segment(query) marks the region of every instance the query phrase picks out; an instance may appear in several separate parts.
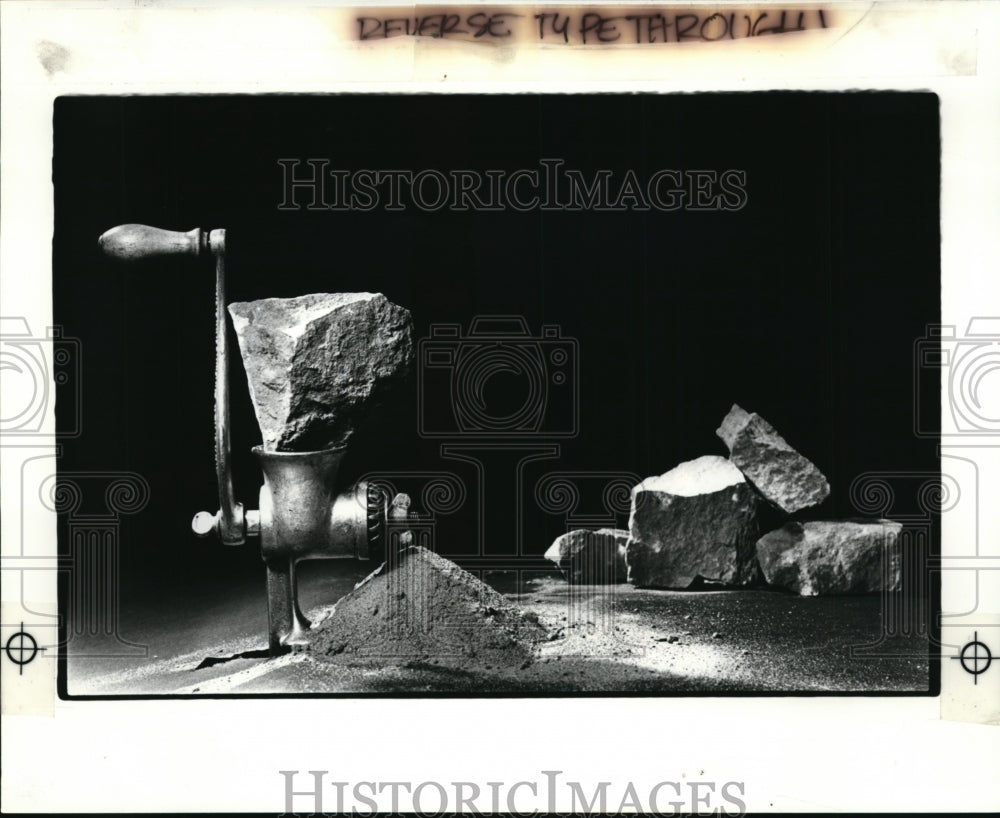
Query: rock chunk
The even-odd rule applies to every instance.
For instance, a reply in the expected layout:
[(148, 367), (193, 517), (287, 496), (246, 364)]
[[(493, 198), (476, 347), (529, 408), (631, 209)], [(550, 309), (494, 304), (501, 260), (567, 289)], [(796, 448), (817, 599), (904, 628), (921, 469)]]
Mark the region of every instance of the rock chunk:
[(571, 531), (556, 538), (545, 554), (545, 558), (555, 563), (569, 582), (575, 584), (604, 584), (625, 583), (627, 574), (626, 559), (626, 548), (630, 534), (627, 530), (603, 528), (595, 531), (583, 529)]
[(547, 638), (547, 633), (534, 616), (526, 614), (493, 589), (451, 561), (419, 546), (404, 548), (391, 568), (383, 564), (339, 601), (330, 617), (313, 630), (312, 654), (330, 659), (456, 665), (464, 669), (511, 667), (519, 668), (532, 659), (534, 646)]
[(632, 504), (629, 524), (631, 539), (627, 547), (628, 581), (636, 585), (669, 588), (687, 588), (698, 578), (729, 585), (745, 585), (758, 577), (754, 548), (758, 533), (756, 518), (756, 495), (740, 471), (726, 459), (718, 456), (705, 456), (679, 465), (661, 476), (648, 478), (632, 489)]
[(311, 294), (291, 299), (274, 298), (231, 304), (229, 310), (236, 331), (264, 447), (267, 451), (305, 451), (344, 447), (370, 408), (384, 399), (394, 385), (405, 378), (412, 364), (412, 321), (408, 311), (388, 301), (383, 294), (359, 293)]
[(748, 413), (735, 403), (715, 433), (728, 445), (731, 460), (744, 474), (754, 487), (770, 502), (788, 514), (821, 503), (829, 495), (830, 487), (825, 477), (814, 464), (791, 447), (771, 425), (756, 413)]
[(791, 522), (761, 538), (756, 547), (758, 558), (766, 581), (771, 585), (798, 592), (802, 597), (824, 594), (847, 594), (899, 590), (901, 585), (901, 548), (899, 537), (902, 524), (888, 520), (879, 520), (874, 522), (839, 521)]

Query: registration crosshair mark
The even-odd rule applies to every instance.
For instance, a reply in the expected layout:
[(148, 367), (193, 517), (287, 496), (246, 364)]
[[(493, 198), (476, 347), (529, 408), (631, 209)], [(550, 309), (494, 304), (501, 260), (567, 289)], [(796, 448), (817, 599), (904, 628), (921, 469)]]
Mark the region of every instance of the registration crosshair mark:
[[(975, 631), (973, 640), (964, 645), (958, 655), (949, 657), (953, 660), (959, 660), (963, 669), (974, 676), (974, 684), (978, 684), (978, 676), (986, 671), (992, 663), (992, 655), (987, 645), (978, 640), (978, 631)], [(971, 649), (971, 656), (968, 655)]]
[(8, 659), (19, 666), (19, 675), (23, 674), (23, 666), (31, 662), (37, 656), (39, 649), (36, 641), (32, 635), (24, 630), (23, 622), (21, 622), (19, 630), (9, 637), (4, 647)]

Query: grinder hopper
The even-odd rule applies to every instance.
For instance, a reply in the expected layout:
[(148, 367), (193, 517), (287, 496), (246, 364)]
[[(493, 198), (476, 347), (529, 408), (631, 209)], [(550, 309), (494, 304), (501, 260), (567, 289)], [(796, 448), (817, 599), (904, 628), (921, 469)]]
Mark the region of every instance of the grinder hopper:
[(228, 344), (225, 311), (225, 230), (175, 232), (137, 224), (126, 224), (109, 229), (98, 239), (102, 251), (127, 263), (148, 257), (174, 255), (213, 258), (216, 276), (216, 302), (215, 443), (219, 504), (218, 512), (198, 512), (191, 523), (195, 535), (206, 536), (214, 531), (224, 545), (243, 545), (248, 537), (259, 537), (262, 557), (266, 566), (269, 634), (269, 649), (273, 655), (286, 646), (296, 650), (308, 647), (308, 625), (299, 608), (295, 570), (297, 562), (304, 559), (372, 559), (380, 561), (384, 558), (390, 499), (382, 489), (362, 481), (346, 489), (338, 484), (337, 474), (344, 448), (307, 452), (265, 451), (260, 445), (253, 449), (264, 474), (257, 510), (247, 510), (235, 499), (230, 461), (228, 378)]

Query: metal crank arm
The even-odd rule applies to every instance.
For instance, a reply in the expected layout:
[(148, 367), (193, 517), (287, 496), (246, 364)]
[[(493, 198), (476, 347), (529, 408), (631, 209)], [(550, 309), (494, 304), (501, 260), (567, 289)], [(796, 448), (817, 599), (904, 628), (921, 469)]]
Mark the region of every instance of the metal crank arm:
[(127, 262), (153, 257), (172, 256), (191, 256), (200, 257), (210, 254), (214, 258), (216, 278), (215, 299), (216, 334), (215, 399), (215, 457), (219, 499), (219, 512), (198, 512), (192, 522), (192, 531), (201, 537), (215, 531), (224, 545), (240, 545), (259, 532), (259, 516), (254, 512), (244, 513), (244, 507), (235, 500), (230, 461), (228, 376), (228, 343), (225, 316), (225, 229), (207, 231), (197, 228), (185, 232), (171, 231), (140, 224), (124, 224), (106, 231), (99, 239), (99, 245), (106, 254)]

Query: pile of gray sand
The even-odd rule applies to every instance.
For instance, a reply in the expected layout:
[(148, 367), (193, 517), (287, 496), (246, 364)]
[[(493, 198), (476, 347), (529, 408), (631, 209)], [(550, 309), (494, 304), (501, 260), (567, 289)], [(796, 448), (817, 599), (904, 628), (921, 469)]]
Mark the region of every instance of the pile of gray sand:
[(423, 664), (459, 667), (464, 670), (520, 668), (532, 662), (535, 645), (545, 640), (547, 633), (533, 614), (525, 613), (494, 590), (456, 564), (424, 548), (413, 546), (398, 552), (391, 566), (384, 563), (338, 602), (330, 617), (317, 625), (312, 634), (312, 655), (321, 658), (382, 664)]

